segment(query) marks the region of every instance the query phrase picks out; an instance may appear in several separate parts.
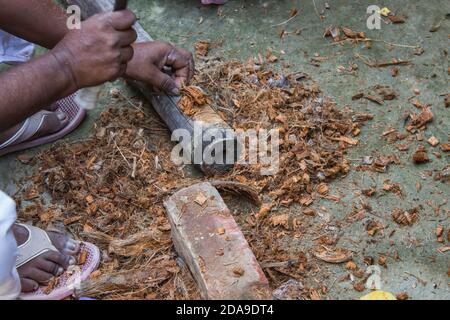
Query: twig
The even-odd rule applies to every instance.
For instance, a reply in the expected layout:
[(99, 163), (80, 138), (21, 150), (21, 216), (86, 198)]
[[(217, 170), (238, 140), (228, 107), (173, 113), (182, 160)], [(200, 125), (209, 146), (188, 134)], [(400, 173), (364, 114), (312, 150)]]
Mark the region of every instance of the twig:
[(418, 280), (421, 284), (425, 286), (427, 283), (426, 281), (413, 274), (409, 272), (407, 272), (405, 271), (404, 273), (413, 277)]
[(115, 146), (118, 150), (121, 155), (126, 162), (130, 168), (132, 167), (130, 163), (123, 154), (121, 150), (118, 146), (115, 140), (114, 142)]
[(298, 260), (294, 259), (292, 260), (290, 260), (282, 262), (266, 262), (261, 264), (262, 268), (266, 269), (267, 268), (285, 268), (290, 267), (295, 264), (298, 263)]
[(315, 0), (312, 0), (314, 6), (315, 12), (319, 18), (321, 20), (322, 20), (321, 16), (318, 11), (318, 8), (317, 8)]
[(126, 96), (119, 90), (118, 92), (120, 96), (124, 98), (130, 105), (140, 111), (143, 111), (142, 108), (139, 107), (135, 104)]
[(273, 25), (270, 27), (277, 27), (288, 23), (295, 18), (298, 14), (298, 12), (296, 12), (293, 16), (286, 20), (278, 24)]
[(359, 42), (382, 42), (386, 44), (391, 46), (398, 47), (409, 48), (416, 49), (421, 46), (406, 45), (389, 42), (381, 39), (373, 39), (369, 38), (361, 39), (363, 38), (356, 39), (352, 39), (348, 38), (340, 41), (334, 42), (326, 45), (329, 46), (345, 43), (343, 42), (351, 42), (355, 41), (356, 43)]
[(131, 176), (134, 180), (136, 174), (137, 158), (135, 157), (133, 157), (133, 163)]
[(371, 67), (378, 68), (390, 66), (395, 65), (406, 65), (411, 63), (413, 61), (409, 60), (399, 60), (388, 62), (378, 62), (374, 63), (360, 55), (361, 54), (355, 54), (355, 58), (357, 58), (364, 62), (367, 65)]

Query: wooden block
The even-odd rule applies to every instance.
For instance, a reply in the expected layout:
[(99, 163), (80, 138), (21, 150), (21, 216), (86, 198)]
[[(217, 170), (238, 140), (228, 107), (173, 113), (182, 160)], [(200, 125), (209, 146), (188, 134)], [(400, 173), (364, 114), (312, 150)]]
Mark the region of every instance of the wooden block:
[(267, 280), (256, 258), (226, 205), (217, 190), (209, 183), (201, 183), (181, 190), (169, 198), (164, 204), (171, 224), (173, 241), (178, 254), (185, 260), (199, 287), (203, 298), (212, 300), (229, 299), (271, 299)]

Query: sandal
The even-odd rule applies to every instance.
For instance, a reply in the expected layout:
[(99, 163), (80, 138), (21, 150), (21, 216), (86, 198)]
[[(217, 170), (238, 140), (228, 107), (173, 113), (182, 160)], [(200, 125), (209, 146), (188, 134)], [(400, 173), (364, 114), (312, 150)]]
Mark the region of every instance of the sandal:
[[(19, 297), (20, 300), (62, 300), (72, 295), (79, 284), (84, 281), (98, 268), (100, 260), (100, 251), (95, 245), (88, 243), (81, 243), (79, 256), (83, 258), (82, 264), (69, 267), (61, 276), (57, 277), (51, 286), (40, 286), (35, 292), (29, 293), (22, 293)], [(16, 266), (18, 268), (39, 256), (49, 251), (58, 251), (52, 243), (47, 233), (43, 230), (29, 225), (18, 224), (27, 229), (29, 236), (25, 243), (18, 247), (18, 256)]]
[(53, 112), (43, 110), (35, 114), (27, 119), (16, 133), (8, 140), (0, 144), (0, 157), (15, 152), (20, 151), (55, 141), (65, 136), (75, 130), (86, 116), (86, 111), (76, 104), (75, 98), (78, 93), (76, 93), (57, 102), (55, 112), (59, 111), (65, 113), (69, 119), (68, 124), (60, 130), (54, 133), (34, 139), (31, 138), (42, 128), (47, 116)]

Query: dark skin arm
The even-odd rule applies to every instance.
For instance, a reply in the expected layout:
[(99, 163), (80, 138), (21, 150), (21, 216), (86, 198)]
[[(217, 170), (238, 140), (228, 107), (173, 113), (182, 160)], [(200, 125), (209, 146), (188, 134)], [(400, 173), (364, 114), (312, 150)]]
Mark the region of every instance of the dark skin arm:
[(46, 48), (51, 49), (59, 43), (68, 31), (66, 25), (67, 15), (61, 7), (55, 4), (50, 0), (0, 0), (0, 28), (10, 33)]
[(137, 36), (132, 26), (137, 19), (131, 11), (121, 11), (112, 13), (105, 13), (94, 16), (84, 22), (81, 29), (68, 32), (60, 42), (48, 53), (38, 58), (0, 74), (0, 131), (6, 130), (55, 101), (72, 93), (80, 88), (99, 85), (105, 82), (114, 80), (124, 75), (128, 62), (133, 58), (133, 51), (131, 44), (135, 41)]
[[(48, 105), (57, 100), (74, 92), (74, 88), (69, 71), (61, 72), (61, 63), (51, 54), (47, 54), (28, 63), (12, 69), (4, 73), (0, 74), (0, 132), (4, 131), (25, 119), (35, 113), (41, 110), (42, 106)], [(47, 85), (52, 82), (52, 86)]]
[[(156, 91), (163, 91), (170, 94), (177, 94), (183, 84), (189, 82), (194, 73), (194, 61), (191, 53), (165, 42), (153, 41), (134, 45), (135, 55), (129, 65), (125, 75), (130, 78), (146, 82)], [(68, 31), (66, 24), (68, 16), (64, 10), (50, 0), (0, 0), (0, 28), (29, 41), (51, 49), (63, 38)], [(163, 66), (172, 67), (174, 74), (172, 78), (161, 72)]]
[[(0, 132), (6, 130), (26, 118), (39, 111), (42, 107), (50, 104), (59, 99), (72, 93), (76, 90), (69, 70), (62, 70), (61, 64), (53, 54), (49, 53), (30, 62), (14, 68), (0, 75)], [(50, 0), (0, 0), (0, 28), (12, 34), (49, 49), (54, 48), (64, 37), (68, 31), (66, 24), (67, 16), (61, 7), (56, 5)]]
[[(68, 95), (83, 87), (90, 86), (113, 80), (120, 76), (124, 76), (145, 82), (154, 89), (172, 94), (177, 94), (182, 85), (190, 80), (194, 72), (194, 62), (191, 54), (168, 43), (157, 41), (137, 44), (133, 45), (134, 51), (130, 48), (123, 50), (102, 44), (105, 37), (101, 30), (94, 29), (81, 35), (84, 30), (82, 23), (82, 29), (69, 31), (66, 26), (67, 16), (63, 9), (56, 5), (50, 0), (0, 0), (0, 28), (22, 38), (52, 50), (42, 57), (0, 75), (0, 132), (6, 130), (60, 98)], [(120, 55), (122, 60), (127, 60), (127, 64), (120, 65), (120, 72), (115, 73), (109, 72), (117, 66), (117, 62), (103, 55), (121, 50)], [(173, 69), (173, 76), (169, 77), (161, 71), (165, 65)], [(55, 51), (60, 52), (59, 67), (55, 66)], [(112, 63), (108, 67), (99, 61)], [(95, 41), (100, 42), (100, 47), (94, 46)], [(72, 39), (69, 46), (67, 43), (66, 38)], [(79, 39), (74, 39), (78, 33)], [(67, 81), (73, 81), (68, 86)]]

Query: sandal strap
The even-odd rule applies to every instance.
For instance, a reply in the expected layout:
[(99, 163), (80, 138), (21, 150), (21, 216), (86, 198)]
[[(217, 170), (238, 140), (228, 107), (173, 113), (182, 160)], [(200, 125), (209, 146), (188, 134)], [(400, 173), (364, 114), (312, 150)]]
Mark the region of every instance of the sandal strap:
[(52, 114), (50, 111), (42, 110), (33, 115), (25, 120), (25, 121), (18, 131), (10, 138), (6, 141), (0, 145), (0, 149), (2, 149), (12, 145), (16, 145), (26, 141), (33, 137), (41, 128), (45, 121), (48, 116)]
[(59, 252), (56, 248), (52, 243), (47, 233), (43, 230), (29, 225), (23, 224), (16, 224), (27, 229), (29, 235), (27, 240), (22, 245), (18, 246), (18, 256), (16, 262), (16, 268), (20, 267), (39, 256), (49, 251), (54, 251)]

